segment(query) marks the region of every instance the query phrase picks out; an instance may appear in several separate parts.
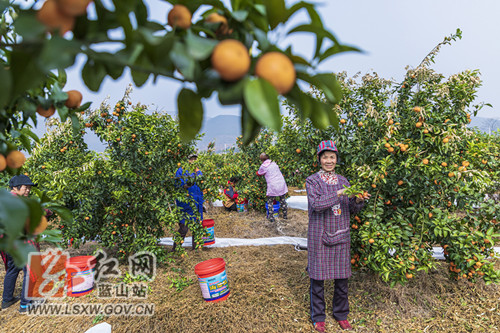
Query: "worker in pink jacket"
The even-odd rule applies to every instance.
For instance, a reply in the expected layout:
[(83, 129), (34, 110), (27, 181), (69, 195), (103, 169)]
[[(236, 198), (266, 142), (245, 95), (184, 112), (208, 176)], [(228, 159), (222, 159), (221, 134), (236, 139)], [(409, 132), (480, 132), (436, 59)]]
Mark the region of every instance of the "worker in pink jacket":
[(269, 159), (269, 156), (265, 153), (260, 154), (260, 159), (262, 163), (258, 171), (257, 170), (257, 175), (261, 176), (265, 176), (267, 184), (267, 192), (266, 194), (269, 213), (269, 217), (268, 217), (271, 222), (274, 222), (273, 209), (273, 201), (275, 200), (279, 201), (283, 216), (283, 219), (287, 219), (287, 211), (286, 194), (288, 193), (288, 189), (284, 178), (280, 170), (278, 165), (273, 161)]

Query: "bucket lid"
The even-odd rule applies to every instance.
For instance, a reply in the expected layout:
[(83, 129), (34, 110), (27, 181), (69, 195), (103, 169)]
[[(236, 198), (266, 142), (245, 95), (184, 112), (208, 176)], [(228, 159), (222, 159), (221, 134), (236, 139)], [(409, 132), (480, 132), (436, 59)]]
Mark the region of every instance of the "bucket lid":
[(196, 274), (199, 275), (204, 275), (212, 273), (221, 270), (223, 270), (225, 266), (225, 262), (223, 258), (214, 258), (202, 262), (197, 264), (194, 268)]
[(202, 222), (202, 226), (213, 226), (215, 223), (213, 219), (204, 219)]
[(94, 266), (96, 263), (96, 257), (92, 256), (76, 256), (78, 257), (73, 257), (69, 258), (67, 262), (66, 261), (66, 266), (70, 265), (75, 266), (88, 266), (86, 265)]

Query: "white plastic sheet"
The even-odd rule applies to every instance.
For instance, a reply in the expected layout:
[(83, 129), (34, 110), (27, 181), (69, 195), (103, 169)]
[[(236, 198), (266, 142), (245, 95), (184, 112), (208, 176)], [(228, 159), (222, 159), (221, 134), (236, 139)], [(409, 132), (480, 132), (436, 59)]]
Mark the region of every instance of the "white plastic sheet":
[[(275, 237), (251, 239), (231, 238), (215, 238), (215, 244), (206, 246), (207, 248), (239, 246), (257, 246), (288, 245), (293, 245), (297, 249), (307, 249), (307, 239), (298, 237), (280, 236), (282, 237)], [(444, 260), (444, 256), (442, 247), (433, 247), (433, 257), (439, 260)], [(167, 238), (161, 238), (159, 244), (162, 245), (168, 245), (173, 246), (173, 239), (169, 237)], [(184, 247), (191, 247), (191, 238), (186, 238), (183, 244)], [(495, 247), (494, 251), (500, 255), (500, 247)], [(392, 251), (394, 254), (394, 250), (389, 250)]]
[(289, 208), (304, 210), (308, 211), (308, 203), (307, 196), (292, 196), (287, 199), (287, 204)]
[(112, 328), (111, 325), (105, 322), (104, 322), (102, 323), (101, 323), (92, 327), (86, 331), (84, 332), (87, 333), (110, 333), (112, 332)]

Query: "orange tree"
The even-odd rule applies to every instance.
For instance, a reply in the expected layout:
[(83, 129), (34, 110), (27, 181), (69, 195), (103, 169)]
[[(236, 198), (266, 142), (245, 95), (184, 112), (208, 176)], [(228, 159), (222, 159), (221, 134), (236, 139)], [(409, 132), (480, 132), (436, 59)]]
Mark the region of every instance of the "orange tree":
[[(427, 271), (436, 265), (432, 255), (432, 246), (442, 245), (452, 278), (474, 281), (481, 277), (487, 283), (500, 281), (500, 272), (494, 270), (494, 263), (489, 259), (494, 256), (493, 243), (500, 235), (498, 220), (499, 204), (485, 196), (499, 191), (499, 134), (489, 135), (467, 128), (472, 114), (477, 115), (483, 104), (473, 104), (480, 81), (478, 71), (467, 71), (445, 78), (428, 67), (442, 43), (416, 68), (408, 70), (401, 85), (381, 78), (374, 73), (365, 75), (358, 80), (341, 75), (344, 98), (336, 109), (341, 120), (339, 130), (329, 127), (322, 131), (313, 129), (310, 123), (302, 123), (292, 109), (290, 123), (295, 124), (295, 133), (285, 134), (303, 145), (298, 148), (312, 152), (319, 139), (332, 139), (336, 141), (342, 162), (338, 166), (338, 172), (346, 176), (353, 186), (352, 194), (368, 190), (372, 195), (365, 208), (352, 222), (352, 261), (354, 268), (365, 267), (379, 274), (385, 282), (402, 283), (415, 277), (417, 271)], [(312, 94), (321, 99), (322, 91), (314, 90)], [(460, 36), (454, 35), (445, 39), (444, 44)], [(301, 165), (307, 165), (311, 161), (308, 157)], [(291, 141), (278, 138), (277, 143)]]
[[(122, 256), (142, 250), (153, 251), (161, 261), (165, 254), (157, 245), (157, 241), (167, 230), (175, 234), (180, 215), (175, 203), (176, 199), (187, 202), (192, 202), (185, 191), (178, 186), (174, 177), (177, 168), (194, 150), (192, 142), (182, 143), (179, 137), (179, 125), (170, 115), (158, 113), (148, 114), (145, 106), (139, 104), (132, 107), (127, 96), (113, 106), (104, 104), (98, 109), (88, 112), (85, 117), (80, 117), (81, 127), (92, 131), (107, 145), (104, 153), (100, 155), (89, 151), (83, 141), (83, 131), (74, 136), (70, 124), (57, 122), (57, 127), (46, 135), (35, 149), (27, 164), (27, 168), (35, 179), (40, 182), (41, 186), (60, 195), (66, 206), (72, 210), (74, 220), (63, 222), (60, 227), (66, 240), (76, 246), (88, 240), (97, 240), (107, 247), (116, 247)], [(188, 224), (199, 242), (203, 236), (200, 224)]]
[[(281, 126), (278, 95), (282, 95), (299, 107), (303, 116), (317, 123), (336, 123), (337, 119), (330, 107), (340, 100), (340, 88), (334, 76), (315, 72), (316, 65), (337, 53), (358, 49), (340, 43), (332, 33), (326, 29), (313, 4), (303, 1), (287, 7), (284, 0), (232, 0), (227, 6), (220, 1), (167, 1), (173, 5), (164, 22), (151, 21), (145, 0), (115, 1), (36, 1), (30, 4), (1, 1), (0, 80), (1, 91), (0, 104), (2, 115), (0, 119), (0, 166), (4, 167), (2, 158), (17, 149), (30, 149), (32, 133), (27, 125), (36, 123), (36, 111), (49, 118), (56, 110), (63, 123), (69, 116), (76, 126), (80, 123), (75, 117), (79, 110), (67, 93), (61, 91), (66, 83), (64, 70), (74, 65), (77, 55), (85, 56), (86, 61), (81, 71), (84, 83), (91, 90), (98, 91), (105, 77), (119, 78), (128, 68), (137, 87), (143, 85), (151, 75), (171, 78), (187, 85), (179, 92), (177, 105), (182, 139), (186, 142), (194, 138), (200, 129), (204, 112), (202, 100), (216, 94), (221, 104), (240, 105), (244, 125), (242, 131), (244, 142), (251, 142), (262, 126), (279, 130)], [(15, 242), (32, 236), (22, 232), (22, 224), (29, 214), (35, 225), (43, 212), (39, 204), (28, 206), (18, 198), (11, 198), (1, 191), (2, 208), (0, 249), (8, 250), (21, 264), (26, 256), (17, 254), (19, 247)], [(311, 60), (293, 54), (291, 47), (279, 48), (268, 37), (284, 26), (299, 11), (306, 12), (310, 22), (296, 26), (285, 32), (286, 36), (305, 32), (315, 37), (316, 45)], [(295, 80), (317, 85), (325, 92), (326, 100), (319, 102), (301, 91)], [(22, 163), (9, 163), (7, 173), (22, 172)], [(272, 70), (276, 62), (286, 65), (276, 72)], [(16, 146), (15, 136), (21, 136), (22, 140)], [(52, 83), (56, 71), (58, 86)], [(107, 32), (122, 31), (120, 36)], [(118, 51), (108, 51), (109, 46)]]

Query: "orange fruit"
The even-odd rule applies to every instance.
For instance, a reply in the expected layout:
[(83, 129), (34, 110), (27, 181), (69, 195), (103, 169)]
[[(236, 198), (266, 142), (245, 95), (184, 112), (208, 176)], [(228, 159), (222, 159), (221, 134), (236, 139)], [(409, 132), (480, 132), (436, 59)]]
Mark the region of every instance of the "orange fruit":
[(371, 184), (372, 188), (376, 188), (376, 184), (372, 184), (372, 186)]
[(340, 119), (340, 123), (343, 124), (347, 123), (346, 122), (346, 120), (344, 119)]
[(392, 146), (388, 143), (386, 143), (383, 145), (387, 148), (390, 148)]
[(297, 148), (296, 151), (297, 154), (301, 153), (301, 149)]
[(58, 7), (62, 13), (63, 13), (68, 16), (79, 16), (83, 15), (87, 12), (87, 8), (91, 0), (56, 0)]
[(403, 185), (404, 182), (401, 180), (399, 180), (397, 184), (400, 186)]
[(450, 178), (454, 176), (454, 173), (452, 172), (451, 171), (448, 175)]
[(428, 214), (429, 218), (432, 218), (433, 214), (431, 212), (429, 213)]
[(181, 165), (181, 163), (177, 163), (177, 166), (180, 167)]
[(389, 125), (392, 125), (394, 122), (391, 118), (388, 122)]
[(427, 159), (423, 159), (422, 162), (425, 166), (426, 165), (429, 163), (429, 160)]
[(37, 235), (41, 233), (46, 229), (48, 225), (47, 218), (44, 216), (43, 215), (38, 225), (34, 230), (32, 233), (33, 235)]
[(417, 122), (416, 125), (417, 128), (420, 128), (423, 124), (421, 122)]
[(445, 166), (446, 168), (447, 164), (446, 162), (442, 162), (441, 164), (444, 168)]
[(373, 239), (369, 239), (368, 243), (369, 242), (371, 244), (372, 244), (376, 241)]
[(296, 74), (294, 66), (291, 60), (284, 54), (280, 52), (268, 52), (261, 56), (258, 60), (255, 67), (255, 74), (259, 77), (269, 81), (278, 92), (279, 94), (283, 95), (289, 92), (295, 84), (296, 78)]
[(413, 275), (410, 273), (406, 273), (406, 278), (409, 279), (413, 278)]
[(60, 31), (60, 35), (64, 35), (65, 33), (73, 29), (75, 22), (75, 18), (72, 16), (65, 15), (58, 6), (55, 0), (47, 0), (38, 11), (36, 15), (37, 19), (48, 28), (49, 31), (52, 32), (57, 29)]
[(443, 141), (443, 143), (448, 143), (449, 142), (449, 138), (444, 138)]
[(394, 148), (393, 147), (389, 147), (391, 148), (388, 148), (388, 152), (390, 153), (394, 152)]
[(175, 4), (168, 14), (167, 19), (168, 25), (174, 27), (178, 27), (184, 29), (188, 29), (191, 25), (191, 21), (192, 15), (188, 8), (185, 5)]
[(205, 22), (210, 23), (220, 23), (219, 27), (217, 28), (216, 33), (218, 35), (226, 35), (231, 33), (233, 29), (229, 29), (228, 22), (225, 16), (221, 15), (217, 13), (213, 13), (211, 14), (206, 17)]
[(19, 168), (25, 163), (26, 159), (25, 155), (21, 152), (16, 150), (9, 152), (7, 156), (6, 157), (6, 163), (9, 168), (15, 169)]
[(214, 49), (211, 58), (212, 67), (217, 71), (222, 79), (226, 81), (235, 81), (241, 79), (248, 71), (250, 67), (250, 57), (247, 48), (239, 41), (232, 39), (227, 39), (220, 42)]
[(429, 130), (425, 129), (423, 131), (424, 134), (428, 134), (429, 132)]
[(0, 154), (0, 172), (4, 170), (5, 170), (5, 169), (7, 165), (6, 158), (5, 159), (4, 155)]
[(483, 159), (481, 162), (483, 163), (481, 164), (487, 164), (487, 161)]
[(359, 122), (358, 125), (358, 127), (362, 127), (364, 124), (361, 122)]
[(406, 146), (402, 145), (401, 144), (400, 149), (402, 152), (403, 152), (407, 150)]
[(416, 106), (413, 108), (414, 112), (421, 112), (421, 108), (418, 106)]
[(81, 105), (82, 99), (82, 94), (77, 90), (71, 90), (66, 92), (68, 94), (68, 98), (65, 103), (65, 105), (69, 108), (77, 108)]
[(38, 105), (36, 111), (38, 114), (46, 118), (48, 118), (52, 116), (55, 112), (55, 108), (52, 104), (49, 108), (50, 109), (45, 109), (40, 105)]

